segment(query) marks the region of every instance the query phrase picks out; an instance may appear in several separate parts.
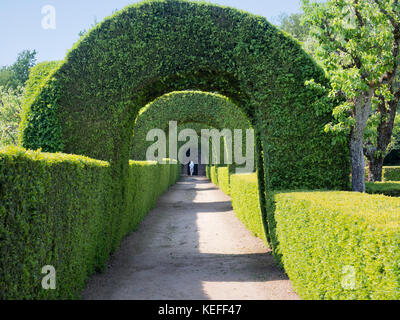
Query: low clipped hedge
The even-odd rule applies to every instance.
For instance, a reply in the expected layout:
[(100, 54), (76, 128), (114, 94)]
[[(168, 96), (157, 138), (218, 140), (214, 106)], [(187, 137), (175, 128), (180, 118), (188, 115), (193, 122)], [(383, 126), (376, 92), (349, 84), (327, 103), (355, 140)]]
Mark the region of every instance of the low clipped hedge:
[(395, 166), (391, 167), (384, 167), (384, 177), (385, 181), (400, 181), (400, 166)]
[(210, 178), (211, 182), (218, 186), (218, 173), (217, 169), (218, 170), (216, 166), (211, 166), (210, 169)]
[[(304, 299), (400, 299), (400, 199), (381, 195), (374, 195), (346, 192), (319, 191), (313, 192), (269, 192), (267, 196), (267, 220), (262, 214), (260, 208), (257, 174), (230, 175), (230, 192), (235, 213), (242, 223), (258, 237), (265, 241), (269, 239), (275, 258), (288, 274), (297, 293)], [(399, 187), (400, 183), (367, 184), (367, 189), (377, 188), (380, 194), (387, 188), (394, 190)]]
[(211, 166), (207, 165), (206, 168), (206, 176), (210, 181), (211, 179)]
[(127, 214), (124, 221), (121, 225), (123, 226), (120, 238), (124, 237), (128, 233), (136, 229), (148, 212), (153, 209), (160, 195), (167, 191), (170, 186), (176, 183), (180, 176), (180, 167), (175, 160), (175, 162), (170, 162), (169, 165), (162, 165), (155, 162), (135, 161), (130, 161), (129, 172), (129, 176), (126, 195), (127, 195), (126, 203), (128, 207)]
[(230, 195), (230, 176), (229, 167), (217, 167), (216, 169), (218, 184), (219, 187), (225, 194)]
[(275, 208), (274, 214), (277, 224), (276, 232), (279, 243), (278, 250), (282, 257), (283, 264), (297, 293), (304, 299), (400, 299), (400, 247), (400, 199), (387, 197), (380, 195), (373, 195), (345, 192), (291, 192), (274, 194)]
[(256, 236), (267, 242), (267, 240), (261, 209), (260, 210), (259, 192), (257, 178), (255, 174), (236, 174), (230, 176), (230, 194), (234, 211), (239, 220)]
[(258, 182), (256, 174), (231, 174), (228, 167), (207, 166), (207, 177), (225, 193), (231, 197), (234, 211), (239, 220), (256, 236), (264, 240), (268, 246), (266, 232), (263, 220), (264, 220), (260, 207)]
[[(33, 152), (18, 148), (7, 148), (0, 152), (0, 299), (67, 299), (79, 297), (79, 292), (83, 289), (87, 276), (104, 268), (112, 250), (114, 239), (122, 237), (137, 227), (144, 216), (154, 205), (159, 195), (178, 179), (177, 164), (164, 165), (130, 162), (129, 175), (125, 189), (125, 203), (121, 206), (124, 210), (118, 210), (113, 205), (111, 189), (114, 183), (110, 165), (106, 162), (91, 159), (79, 156)], [(57, 290), (47, 290), (41, 288), (42, 268), (47, 265), (53, 265), (56, 271)], [(171, 175), (171, 171), (175, 171), (176, 175)]]
[(384, 182), (366, 183), (366, 192), (370, 194), (382, 194), (387, 196), (396, 197), (400, 197), (400, 181), (387, 181), (389, 182)]

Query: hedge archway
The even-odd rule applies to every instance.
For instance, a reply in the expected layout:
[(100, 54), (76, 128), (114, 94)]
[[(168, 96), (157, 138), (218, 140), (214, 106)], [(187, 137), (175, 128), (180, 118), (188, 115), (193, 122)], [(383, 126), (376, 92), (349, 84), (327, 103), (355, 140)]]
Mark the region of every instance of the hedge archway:
[[(217, 146), (212, 143), (211, 137), (206, 135), (203, 137), (201, 131), (205, 129), (206, 130), (211, 130), (215, 129), (220, 130), (220, 128), (211, 126), (200, 122), (189, 122), (178, 125), (178, 133), (184, 130), (190, 129), (197, 133), (194, 135), (198, 137), (199, 144), (203, 141), (205, 143), (209, 142), (209, 160), (210, 166), (213, 162), (217, 157), (217, 147)], [(230, 167), (232, 172), (235, 172), (236, 164), (229, 165), (223, 164), (224, 156), (223, 155), (225, 151), (224, 139), (222, 138), (221, 143), (218, 147), (219, 147), (219, 151), (221, 155), (221, 161), (220, 166), (226, 166)], [(187, 141), (185, 142), (178, 142), (178, 149), (182, 147)], [(200, 148), (200, 145), (197, 147)], [(204, 157), (201, 158), (204, 159)], [(246, 149), (241, 149), (244, 150)]]
[(60, 67), (52, 73), (29, 98), (24, 110), (21, 140), (24, 147), (52, 152), (59, 151), (110, 161), (117, 177), (123, 175), (128, 166), (134, 122), (140, 109), (158, 97), (172, 91), (192, 89), (219, 93), (230, 98), (249, 118), (257, 134), (258, 169), (262, 191), (264, 183), (273, 188), (285, 189), (308, 188), (347, 188), (349, 171), (347, 149), (343, 146), (332, 146), (331, 138), (323, 133), (323, 126), (331, 119), (331, 108), (321, 111), (319, 94), (305, 85), (305, 81), (313, 78), (318, 83), (327, 84), (324, 73), (302, 49), (298, 43), (260, 17), (235, 9), (212, 4), (175, 0), (165, 1), (147, 1), (129, 6), (106, 19), (75, 44)]
[[(207, 125), (218, 130), (227, 129), (232, 130), (239, 129), (243, 131), (242, 138), (244, 147), (246, 130), (251, 128), (251, 124), (243, 112), (233, 103), (228, 98), (218, 94), (195, 91), (182, 91), (167, 94), (155, 100), (141, 110), (135, 124), (133, 136), (132, 159), (137, 160), (146, 160), (146, 152), (148, 148), (152, 143), (146, 141), (147, 134), (151, 129), (158, 128), (168, 134), (169, 124), (170, 121), (176, 121), (178, 126), (188, 123), (195, 123)], [(202, 127), (196, 126), (193, 128), (188, 127), (184, 129), (197, 130)], [(197, 133), (201, 136), (201, 131)]]

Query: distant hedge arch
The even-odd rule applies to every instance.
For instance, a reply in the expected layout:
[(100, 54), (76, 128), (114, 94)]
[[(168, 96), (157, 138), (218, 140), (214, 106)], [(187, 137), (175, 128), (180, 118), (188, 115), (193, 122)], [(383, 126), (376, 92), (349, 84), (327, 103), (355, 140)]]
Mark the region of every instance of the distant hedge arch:
[[(201, 124), (201, 123), (220, 130), (227, 129), (233, 130), (240, 129), (244, 132), (243, 138), (245, 138), (245, 133), (246, 129), (250, 129), (251, 125), (245, 114), (233, 103), (227, 97), (217, 94), (198, 91), (182, 91), (180, 92), (172, 92), (161, 97), (152, 102), (139, 112), (134, 128), (132, 154), (131, 158), (135, 160), (146, 160), (146, 152), (148, 148), (152, 143), (146, 141), (147, 133), (152, 129), (157, 128), (162, 130), (168, 134), (169, 122), (176, 121), (180, 125), (191, 122)], [(195, 126), (193, 130), (200, 129), (201, 131), (201, 126)]]
[[(201, 132), (204, 129), (209, 130), (218, 129), (220, 129), (203, 123), (195, 122), (189, 122), (182, 124), (178, 125), (178, 133), (184, 130), (189, 129), (194, 130), (199, 140), (199, 144), (202, 141)], [(211, 139), (209, 139), (209, 154), (210, 158), (209, 159), (210, 163), (212, 163), (213, 156), (215, 160), (216, 154), (216, 146), (214, 145), (213, 144)], [(222, 155), (224, 152), (224, 145), (222, 142), (219, 147), (220, 147), (220, 154)], [(178, 142), (178, 148), (181, 148), (185, 143), (186, 142)], [(237, 167), (233, 165), (232, 165), (230, 167), (232, 171)], [(221, 160), (223, 160), (223, 157), (221, 156)], [(221, 164), (221, 166), (226, 166), (222, 164)], [(197, 147), (201, 147), (200, 145)]]
[[(184, 130), (188, 129), (192, 130), (196, 132), (195, 136), (197, 136), (198, 140), (198, 144), (196, 145), (192, 145), (189, 149), (195, 148), (199, 152), (201, 152), (201, 141), (206, 142), (207, 138), (205, 141), (201, 136), (201, 130), (206, 129), (208, 130), (217, 129), (217, 128), (207, 125), (203, 123), (189, 122), (190, 123), (185, 123), (178, 126), (178, 133)], [(209, 153), (209, 160), (210, 162), (213, 156), (215, 157), (216, 150), (215, 149), (216, 147), (209, 140), (209, 148), (210, 146)], [(180, 149), (183, 145), (187, 143), (187, 141), (185, 142), (178, 142), (178, 149)], [(224, 151), (224, 146), (222, 143), (220, 146), (220, 149), (221, 155)], [(202, 154), (201, 161), (206, 161), (206, 157)], [(205, 165), (205, 162), (200, 163)]]
[(62, 151), (110, 161), (116, 177), (124, 177), (128, 168), (134, 122), (140, 109), (159, 96), (174, 91), (191, 89), (219, 93), (230, 98), (248, 116), (257, 133), (258, 165), (261, 195), (266, 184), (270, 188), (288, 189), (305, 188), (345, 188), (348, 184), (349, 167), (346, 146), (332, 146), (331, 138), (323, 133), (323, 125), (331, 120), (331, 108), (326, 108), (325, 112), (316, 112), (321, 98), (313, 89), (305, 86), (305, 81), (313, 78), (318, 83), (327, 84), (324, 73), (302, 49), (298, 43), (260, 17), (236, 9), (205, 3), (171, 0), (144, 1), (130, 6), (106, 19), (75, 44), (63, 63), (31, 97), (23, 115), (21, 141), (24, 147), (32, 149), (42, 148), (48, 152)]

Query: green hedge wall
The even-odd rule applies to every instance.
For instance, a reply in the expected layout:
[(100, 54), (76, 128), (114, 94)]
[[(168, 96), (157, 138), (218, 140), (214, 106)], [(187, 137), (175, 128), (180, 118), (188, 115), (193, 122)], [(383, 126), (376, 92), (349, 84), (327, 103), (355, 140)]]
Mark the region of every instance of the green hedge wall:
[(171, 165), (161, 165), (154, 162), (130, 161), (130, 171), (128, 190), (127, 194), (128, 198), (126, 202), (131, 207), (126, 211), (130, 214), (123, 225), (126, 226), (125, 232), (123, 232), (123, 236), (132, 230), (135, 230), (148, 212), (153, 209), (160, 195), (162, 195), (171, 185), (175, 184), (180, 176), (179, 167), (176, 163), (171, 163)]
[(366, 185), (366, 192), (370, 194), (382, 194), (388, 196), (396, 197), (400, 197), (400, 181), (398, 182), (394, 181), (390, 182), (391, 181), (387, 182), (381, 182), (371, 183), (367, 182)]
[(230, 176), (230, 194), (234, 211), (236, 215), (243, 224), (256, 236), (262, 239), (267, 243), (267, 238), (260, 206), (258, 183), (257, 178), (255, 174), (236, 174)]
[(384, 167), (383, 172), (385, 182), (386, 181), (400, 181), (400, 167), (396, 166), (398, 167)]
[[(108, 163), (79, 156), (33, 152), (17, 148), (8, 148), (0, 151), (0, 299), (68, 299), (78, 297), (88, 275), (103, 269), (113, 249), (113, 242), (135, 229), (144, 216), (154, 205), (159, 195), (178, 179), (177, 164), (163, 165), (131, 162), (125, 193), (127, 196), (121, 210), (113, 205), (111, 188), (113, 188), (112, 170)], [(55, 266), (57, 274), (57, 289), (46, 291), (41, 288), (41, 268), (47, 265)]]
[(218, 168), (215, 166), (211, 166), (210, 171), (210, 179), (212, 183), (218, 186)]
[[(0, 299), (27, 299), (74, 298), (83, 286), (86, 276), (103, 267), (110, 250), (111, 243), (107, 235), (111, 233), (111, 216), (118, 213), (106, 206), (109, 195), (107, 188), (111, 183), (108, 163), (80, 157), (57, 154), (45, 154), (26, 152), (20, 149), (9, 149), (0, 153), (0, 254), (1, 258), (0, 279)], [(57, 272), (57, 291), (46, 291), (41, 288), (41, 268), (46, 265), (53, 265)]]
[(217, 167), (217, 177), (218, 185), (223, 192), (228, 195), (230, 195), (230, 176), (229, 167)]
[[(59, 140), (61, 134), (60, 130), (54, 124), (55, 110), (50, 110), (50, 105), (48, 105), (42, 110), (33, 110), (31, 107), (35, 102), (36, 97), (41, 95), (48, 87), (52, 83), (50, 79), (51, 77), (58, 69), (62, 65), (62, 61), (50, 61), (39, 63), (30, 69), (29, 78), (26, 84), (22, 114), (20, 126), (21, 129), (25, 128), (31, 124), (31, 122), (39, 122), (42, 129), (46, 131), (46, 135), (50, 136), (51, 135), (54, 139), (50, 141), (47, 136), (34, 135), (28, 137), (23, 135), (23, 130), (20, 130), (19, 140), (20, 144), (23, 144), (24, 139), (29, 139), (34, 140), (36, 145), (40, 146), (43, 150), (48, 151), (56, 150), (61, 151), (59, 147), (54, 144), (54, 141), (57, 137)], [(32, 112), (36, 111), (36, 118), (32, 118), (33, 116)], [(43, 99), (49, 99), (49, 97), (43, 97)]]
[[(267, 210), (268, 220), (261, 215), (258, 185), (256, 173), (246, 175), (230, 175), (230, 188), (233, 207), (236, 215), (249, 230), (266, 242), (270, 239), (274, 255), (277, 261), (287, 272), (298, 294), (304, 299), (400, 299), (400, 273), (400, 198), (345, 192), (269, 192), (268, 197)], [(378, 193), (387, 192), (384, 188), (389, 188), (389, 195), (398, 192), (399, 184), (395, 183), (368, 184), (368, 188), (378, 188)]]
[[(399, 270), (400, 260), (399, 236), (400, 232), (400, 199), (382, 196), (343, 192), (312, 192), (302, 193), (278, 193), (273, 196), (276, 204), (275, 218), (277, 222), (277, 232), (279, 243), (279, 249), (285, 269), (288, 274), (297, 293), (304, 299), (400, 299), (400, 274)], [(354, 283), (348, 280), (355, 279)]]

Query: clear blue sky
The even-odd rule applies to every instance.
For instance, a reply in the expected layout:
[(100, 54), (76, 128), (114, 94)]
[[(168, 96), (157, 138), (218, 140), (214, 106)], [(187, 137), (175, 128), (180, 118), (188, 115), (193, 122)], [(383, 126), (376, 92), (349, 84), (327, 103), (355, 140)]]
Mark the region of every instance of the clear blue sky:
[[(66, 53), (79, 38), (78, 34), (81, 30), (89, 29), (95, 20), (99, 22), (116, 10), (121, 9), (131, 3), (140, 2), (140, 0), (0, 0), (0, 66), (13, 64), (18, 53), (25, 49), (36, 50), (38, 54), (38, 61), (53, 60), (62, 60)], [(281, 13), (289, 14), (300, 11), (300, 0), (211, 0), (210, 2), (239, 8), (249, 12), (264, 16), (273, 23)], [(44, 5), (52, 5), (56, 10), (56, 30), (43, 30), (42, 25), (42, 20), (44, 16), (41, 11)]]

